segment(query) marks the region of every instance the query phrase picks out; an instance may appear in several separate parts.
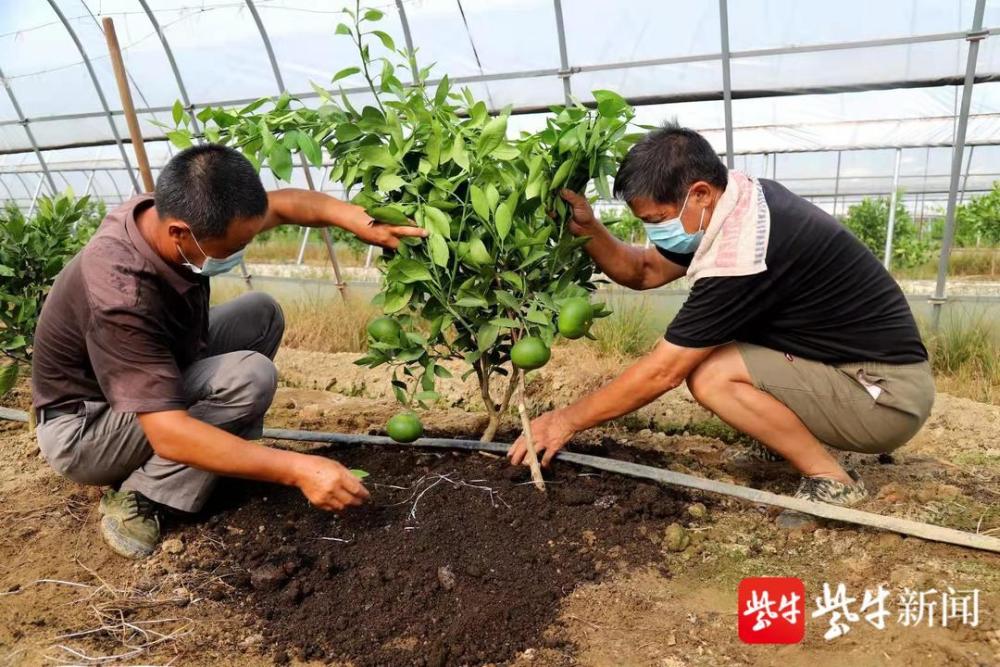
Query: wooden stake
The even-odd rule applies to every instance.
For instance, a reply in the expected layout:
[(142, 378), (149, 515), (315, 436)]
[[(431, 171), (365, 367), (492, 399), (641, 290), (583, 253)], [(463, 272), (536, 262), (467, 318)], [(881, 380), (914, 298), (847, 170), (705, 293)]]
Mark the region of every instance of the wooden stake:
[(525, 404), (526, 389), (525, 380), (525, 371), (519, 371), (519, 390), (518, 409), (522, 423), (523, 431), (523, 435), (526, 441), (527, 457), (534, 486), (541, 491), (545, 492), (545, 485), (538, 459), (530, 424), (530, 420), (528, 416)]
[(155, 187), (133, 102), (118, 40), (113, 21), (111, 17), (104, 17), (102, 21), (107, 44), (121, 101), (140, 175), (146, 192), (153, 192)]

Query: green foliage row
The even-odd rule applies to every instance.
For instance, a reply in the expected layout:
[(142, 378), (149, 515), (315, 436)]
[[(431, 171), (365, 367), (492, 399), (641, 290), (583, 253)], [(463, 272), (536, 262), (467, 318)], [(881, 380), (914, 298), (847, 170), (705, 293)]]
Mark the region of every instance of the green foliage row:
[(29, 220), (17, 206), (10, 203), (0, 212), (0, 351), (11, 361), (0, 370), (0, 395), (6, 393), (15, 383), (20, 365), (30, 363), (34, 333), (43, 302), (59, 272), (89, 239), (105, 215), (104, 203), (91, 201), (88, 196), (76, 199), (71, 190), (54, 197), (43, 197), (38, 200), (36, 212)]
[[(883, 198), (865, 198), (861, 202), (850, 207), (847, 214), (842, 221), (852, 232), (863, 243), (880, 259), (884, 256), (890, 206), (890, 199)], [(913, 221), (901, 198), (897, 197), (892, 250), (892, 268), (909, 268), (926, 263), (931, 258), (932, 248), (930, 241), (920, 239)]]

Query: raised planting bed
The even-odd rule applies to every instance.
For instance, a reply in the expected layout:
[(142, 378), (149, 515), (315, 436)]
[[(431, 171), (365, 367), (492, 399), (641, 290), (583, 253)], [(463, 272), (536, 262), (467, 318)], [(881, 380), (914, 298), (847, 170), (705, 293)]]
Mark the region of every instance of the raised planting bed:
[[(536, 491), (525, 468), (511, 468), (505, 459), (461, 452), (431, 452), (399, 447), (352, 446), (330, 453), (347, 466), (367, 470), (371, 503), (339, 516), (312, 509), (296, 489), (233, 482), (221, 496), (228, 507), (218, 508), (207, 524), (224, 544), (222, 569), (235, 589), (229, 598), (259, 624), (262, 636), (278, 662), (293, 658), (351, 662), (356, 665), (473, 664), (508, 662), (524, 649), (548, 647), (571, 653), (573, 648), (557, 627), (560, 601), (578, 586), (607, 578), (628, 567), (648, 565), (664, 571), (660, 539), (669, 523), (683, 520), (687, 497), (684, 492), (560, 463), (547, 476), (547, 493)], [(658, 464), (661, 458), (609, 444), (614, 456)], [(608, 455), (607, 446), (589, 451)]]

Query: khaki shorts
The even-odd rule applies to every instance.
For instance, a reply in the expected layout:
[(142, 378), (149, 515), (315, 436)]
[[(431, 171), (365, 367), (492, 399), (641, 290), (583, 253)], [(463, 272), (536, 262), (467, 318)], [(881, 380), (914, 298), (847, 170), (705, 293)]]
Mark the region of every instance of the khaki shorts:
[(920, 429), (928, 417), (934, 402), (935, 388), (929, 363), (901, 364), (862, 362), (831, 365), (786, 354), (769, 348), (747, 343), (736, 343), (755, 386), (775, 397), (793, 411), (818, 440), (836, 449), (873, 454), (892, 451), (909, 441)]

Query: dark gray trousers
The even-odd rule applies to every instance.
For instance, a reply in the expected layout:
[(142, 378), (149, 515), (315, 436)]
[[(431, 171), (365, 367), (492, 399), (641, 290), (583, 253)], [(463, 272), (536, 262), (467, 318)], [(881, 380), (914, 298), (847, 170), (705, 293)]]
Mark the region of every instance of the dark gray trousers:
[[(85, 401), (83, 412), (57, 416), (40, 424), (36, 433), (42, 454), (57, 472), (78, 483), (97, 485), (120, 485), (121, 489), (134, 490), (159, 503), (182, 511), (195, 512), (204, 505), (217, 479), (215, 474), (170, 461), (155, 454), (134, 413), (113, 412), (105, 401)], [(261, 437), (264, 415), (270, 406), (277, 386), (277, 372), (272, 361), (280, 343), (284, 328), (283, 312), (271, 296), (259, 292), (250, 292), (210, 310), (208, 349), (204, 358), (194, 363), (184, 371), (184, 387), (190, 401), (188, 411), (191, 416), (245, 438), (254, 439)]]

